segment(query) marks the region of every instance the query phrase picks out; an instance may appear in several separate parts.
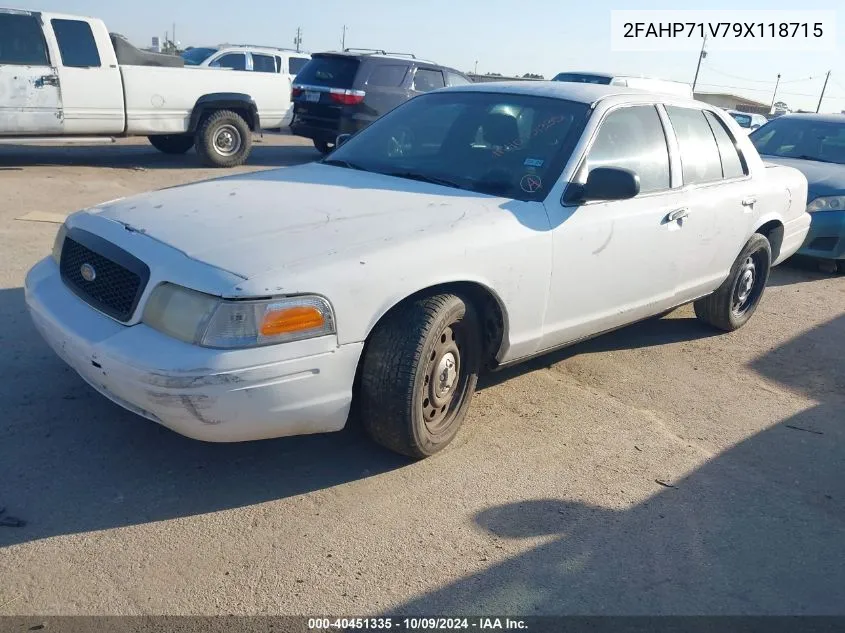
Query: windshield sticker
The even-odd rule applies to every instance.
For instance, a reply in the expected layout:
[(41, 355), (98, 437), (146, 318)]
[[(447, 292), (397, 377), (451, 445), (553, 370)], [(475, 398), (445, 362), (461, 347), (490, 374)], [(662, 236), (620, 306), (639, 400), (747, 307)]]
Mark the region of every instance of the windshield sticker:
[(535, 167), (539, 168), (544, 164), (544, 160), (540, 159), (531, 158), (527, 158), (524, 162), (524, 166), (529, 167)]
[(521, 189), (527, 193), (534, 193), (542, 187), (542, 182), (540, 177), (534, 174), (526, 174), (521, 178), (520, 185)]

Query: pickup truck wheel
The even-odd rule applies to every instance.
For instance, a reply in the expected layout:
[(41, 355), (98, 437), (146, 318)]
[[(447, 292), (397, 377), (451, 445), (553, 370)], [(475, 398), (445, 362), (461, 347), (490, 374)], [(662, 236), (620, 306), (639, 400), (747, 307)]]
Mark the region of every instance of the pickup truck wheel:
[(732, 331), (742, 327), (751, 317), (756, 310), (763, 295), (769, 275), (772, 257), (770, 243), (763, 235), (755, 234), (746, 245), (734, 263), (727, 279), (714, 293), (695, 302), (694, 309), (698, 319), (721, 330)]
[(187, 134), (180, 134), (176, 135), (155, 135), (147, 137), (151, 144), (158, 150), (166, 154), (183, 154), (190, 150), (194, 144), (194, 139), (193, 135)]
[(360, 411), (364, 428), (376, 442), (396, 452), (418, 459), (430, 456), (444, 448), (455, 436), (465, 417), (475, 389), (481, 361), (481, 343), (479, 322), (472, 304), (453, 294), (440, 294), (411, 301), (400, 307), (378, 326), (369, 339), (362, 365), (360, 392)]
[(314, 140), (313, 142), (315, 147), (321, 154), (326, 155), (330, 153), (334, 149), (334, 145), (330, 144), (325, 141)]
[(196, 134), (196, 150), (202, 162), (207, 165), (214, 167), (231, 167), (243, 164), (249, 156), (252, 144), (252, 133), (246, 121), (235, 112), (221, 110), (213, 113), (200, 124)]

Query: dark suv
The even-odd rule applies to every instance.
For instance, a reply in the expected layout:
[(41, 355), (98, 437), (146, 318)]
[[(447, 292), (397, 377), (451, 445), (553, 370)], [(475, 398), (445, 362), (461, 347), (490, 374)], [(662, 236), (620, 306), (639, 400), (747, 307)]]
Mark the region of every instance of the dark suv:
[(290, 128), (293, 134), (312, 139), (316, 148), (323, 153), (331, 151), (339, 134), (355, 133), (400, 104), (417, 95), (447, 86), (472, 84), (470, 79), (456, 70), (418, 59), (412, 55), (365, 49), (346, 49), (342, 52), (317, 53), (300, 71), (292, 88), (294, 114)]

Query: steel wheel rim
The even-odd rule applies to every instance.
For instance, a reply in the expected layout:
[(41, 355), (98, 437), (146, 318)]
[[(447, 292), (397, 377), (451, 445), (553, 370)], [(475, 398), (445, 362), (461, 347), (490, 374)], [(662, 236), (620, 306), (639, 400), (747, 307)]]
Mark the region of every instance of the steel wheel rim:
[(759, 251), (746, 257), (739, 270), (733, 286), (732, 293), (731, 309), (735, 316), (741, 317), (754, 307), (762, 294), (762, 283), (765, 279), (761, 254)]
[(419, 408), (427, 430), (433, 435), (438, 435), (448, 428), (464, 397), (466, 390), (467, 378), (462, 372), (462, 354), (463, 344), (460, 329), (454, 322), (443, 329), (434, 347), (426, 360)]
[(219, 127), (215, 133), (213, 142), (215, 151), (222, 156), (231, 156), (237, 154), (242, 145), (242, 140), (239, 132), (236, 127), (230, 124), (226, 124)]

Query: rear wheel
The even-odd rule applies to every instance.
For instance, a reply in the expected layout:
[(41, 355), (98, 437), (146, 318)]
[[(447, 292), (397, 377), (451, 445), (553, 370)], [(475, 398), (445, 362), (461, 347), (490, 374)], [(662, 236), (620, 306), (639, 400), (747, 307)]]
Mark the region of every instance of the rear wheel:
[(743, 326), (751, 317), (756, 310), (763, 295), (769, 275), (772, 257), (770, 244), (766, 237), (756, 233), (749, 241), (733, 264), (730, 274), (723, 284), (712, 294), (696, 301), (694, 305), (695, 313), (699, 320), (725, 331), (733, 331)]
[(234, 112), (225, 110), (221, 110), (213, 113), (200, 124), (196, 134), (196, 147), (197, 153), (204, 164), (214, 167), (231, 167), (243, 164), (249, 156), (252, 144), (252, 133), (247, 123), (241, 116)]
[(183, 154), (190, 150), (194, 143), (194, 137), (189, 134), (180, 134), (178, 135), (155, 135), (147, 137), (151, 144), (158, 150), (166, 154)]
[(399, 307), (377, 326), (368, 343), (362, 367), (360, 391), (361, 415), (364, 428), (375, 441), (394, 451), (415, 458), (424, 458), (441, 450), (453, 440), (465, 417), (475, 389), (481, 360), (481, 344), (479, 323), (472, 305), (460, 297), (450, 294), (441, 294), (415, 300)]
[(326, 155), (330, 153), (334, 149), (334, 145), (329, 143), (325, 141), (317, 140), (313, 141), (315, 147), (321, 154)]

